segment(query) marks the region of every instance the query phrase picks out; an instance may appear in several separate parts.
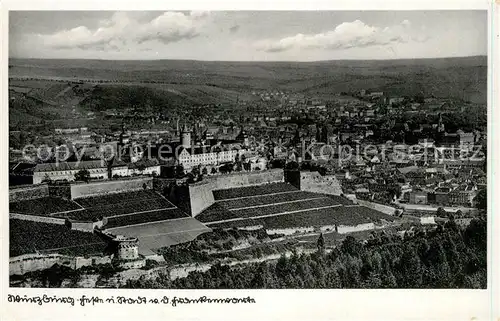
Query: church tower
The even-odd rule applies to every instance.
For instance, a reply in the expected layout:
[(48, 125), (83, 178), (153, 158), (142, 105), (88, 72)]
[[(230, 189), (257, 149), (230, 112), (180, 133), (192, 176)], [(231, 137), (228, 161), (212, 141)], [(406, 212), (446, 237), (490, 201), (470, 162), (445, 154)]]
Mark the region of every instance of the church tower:
[(181, 145), (185, 148), (190, 148), (191, 146), (191, 131), (189, 130), (188, 129), (186, 125), (185, 124), (181, 133)]

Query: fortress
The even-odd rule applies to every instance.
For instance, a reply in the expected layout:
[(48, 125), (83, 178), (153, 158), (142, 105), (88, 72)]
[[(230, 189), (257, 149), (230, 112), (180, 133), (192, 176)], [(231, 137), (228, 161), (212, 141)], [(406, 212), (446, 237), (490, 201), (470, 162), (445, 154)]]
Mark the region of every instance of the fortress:
[(335, 176), (323, 176), (315, 172), (285, 171), (281, 168), (260, 171), (243, 172), (207, 177), (202, 181), (190, 184), (172, 179), (144, 176), (132, 178), (97, 181), (86, 183), (76, 182), (22, 186), (10, 189), (10, 216), (11, 274), (21, 273), (44, 268), (56, 263), (76, 268), (86, 265), (109, 263), (124, 269), (144, 267), (146, 259), (163, 260), (156, 250), (194, 240), (198, 235), (208, 232), (215, 228), (265, 229), (269, 234), (290, 235), (303, 233), (335, 231), (340, 234), (373, 229), (378, 225), (392, 221), (393, 217), (352, 202), (341, 196), (342, 190)]

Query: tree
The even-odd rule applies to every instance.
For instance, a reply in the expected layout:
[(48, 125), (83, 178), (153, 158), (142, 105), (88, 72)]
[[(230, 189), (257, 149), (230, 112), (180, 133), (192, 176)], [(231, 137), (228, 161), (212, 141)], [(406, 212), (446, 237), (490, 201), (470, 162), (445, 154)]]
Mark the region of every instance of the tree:
[(77, 181), (81, 181), (88, 182), (90, 179), (90, 172), (88, 170), (84, 169), (83, 169), (79, 171), (75, 174), (75, 180)]
[(438, 207), (436, 214), (439, 217), (447, 217), (447, 213), (442, 207)]
[(474, 197), (474, 202), (477, 208), (484, 210), (488, 209), (487, 208), (487, 190), (485, 189), (480, 189), (477, 194), (475, 198)]
[(211, 172), (211, 174), (216, 174), (217, 173), (217, 169), (214, 167), (212, 167)]
[(180, 178), (184, 176), (185, 175), (184, 171), (184, 167), (181, 165), (177, 165), (175, 169), (175, 174), (177, 178)]
[(320, 253), (324, 253), (325, 245), (325, 243), (324, 238), (322, 233), (321, 232), (319, 238), (318, 236), (317, 244), (318, 252)]
[(203, 167), (202, 172), (203, 175), (207, 175), (208, 173), (208, 171), (206, 167)]
[(362, 244), (357, 240), (353, 237), (349, 235), (345, 239), (342, 243), (341, 248), (342, 252), (346, 254), (348, 254), (354, 256), (360, 255)]

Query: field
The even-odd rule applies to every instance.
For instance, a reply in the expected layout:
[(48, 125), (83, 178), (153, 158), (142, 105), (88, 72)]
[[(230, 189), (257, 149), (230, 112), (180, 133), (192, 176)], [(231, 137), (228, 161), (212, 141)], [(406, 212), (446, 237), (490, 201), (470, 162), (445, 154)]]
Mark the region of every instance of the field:
[(286, 192), (297, 191), (297, 188), (287, 183), (271, 183), (269, 184), (237, 188), (218, 190), (213, 191), (214, 199), (217, 200), (222, 200), (253, 196), (269, 194)]
[(55, 197), (45, 197), (36, 199), (13, 202), (9, 203), (9, 211), (13, 213), (33, 215), (44, 216), (50, 216), (55, 213), (59, 212), (77, 210), (82, 208), (75, 203), (75, 202)]
[(9, 219), (9, 235), (10, 255), (11, 257), (29, 253), (36, 253), (37, 251), (46, 252), (51, 252), (70, 255), (79, 255), (102, 254), (107, 245), (105, 242), (96, 235), (92, 233), (70, 230), (65, 225), (60, 225), (36, 222), (13, 219)]

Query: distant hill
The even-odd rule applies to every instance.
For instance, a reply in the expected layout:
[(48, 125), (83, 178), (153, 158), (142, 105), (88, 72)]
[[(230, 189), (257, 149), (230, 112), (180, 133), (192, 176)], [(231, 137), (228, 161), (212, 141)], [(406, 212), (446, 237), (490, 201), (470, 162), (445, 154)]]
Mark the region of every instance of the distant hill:
[[(10, 124), (38, 121), (43, 125), (43, 119), (68, 119), (72, 109), (83, 110), (100, 110), (132, 105), (151, 105), (161, 109), (175, 110), (182, 109), (184, 105), (230, 103), (256, 100), (257, 96), (251, 95), (252, 91), (277, 89), (294, 93), (300, 93), (326, 99), (339, 92), (357, 91), (363, 89), (385, 92), (392, 96), (413, 95), (420, 92), (438, 97), (455, 98), (466, 98), (474, 103), (487, 104), (487, 56), (456, 58), (385, 60), (346, 60), (307, 62), (234, 62), (212, 61), (168, 60), (128, 61), (43, 59), (9, 59), (9, 89), (18, 99), (10, 101)], [(80, 80), (86, 84), (71, 84), (69, 80)], [(25, 92), (30, 100), (19, 98)]]
[(444, 97), (452, 96), (461, 98), (465, 89), (474, 88), (474, 93), (480, 92), (479, 102), (486, 102), (487, 56), (476, 56), (472, 57), (428, 59), (379, 60), (348, 60), (305, 62), (238, 62), (175, 60), (123, 61), (99, 60), (25, 59), (9, 59), (9, 77), (20, 77), (78, 79), (90, 79), (117, 82), (142, 82), (168, 84), (178, 92), (188, 91), (187, 95), (195, 95), (207, 90), (216, 99), (218, 95), (226, 96), (225, 90), (241, 92), (276, 88), (305, 93), (320, 94), (362, 89), (381, 90), (397, 95), (411, 94), (422, 91), (427, 94)]

